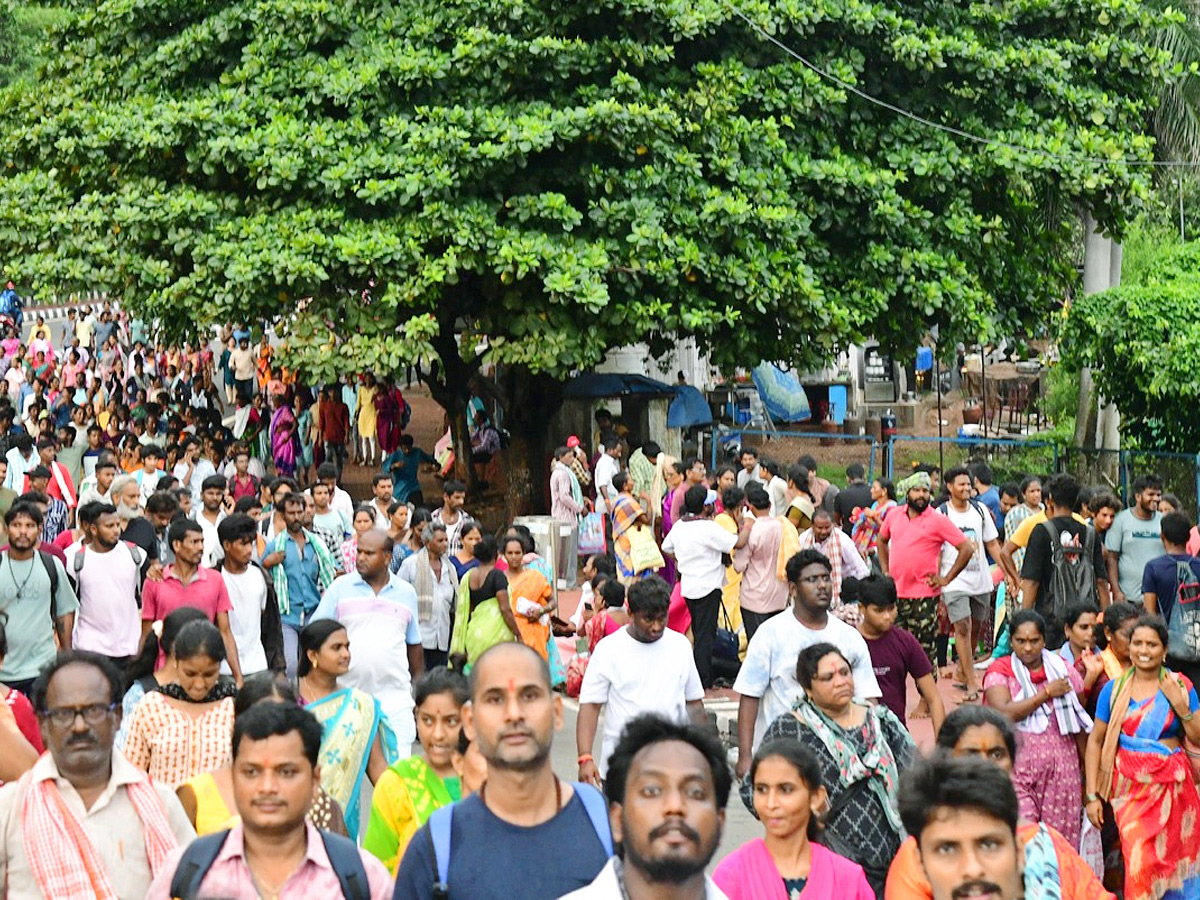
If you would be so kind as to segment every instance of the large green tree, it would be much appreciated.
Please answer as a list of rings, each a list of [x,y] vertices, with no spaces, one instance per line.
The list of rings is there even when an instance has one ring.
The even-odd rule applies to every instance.
[[[1120,287],[1078,298],[1072,303],[1060,340],[1064,365],[1072,372],[1090,365],[1100,391],[1120,410],[1123,435],[1134,448],[1194,453],[1200,445],[1200,418],[1196,413],[1200,400],[1200,380],[1196,376],[1196,362],[1200,354],[1200,242],[1180,243],[1170,228],[1145,224],[1133,229],[1126,251],[1126,272]]]
[[[1001,2],[726,0],[404,0],[110,0],[84,5],[54,46],[46,76],[34,89],[12,91],[3,102],[0,256],[25,277],[60,288],[105,286],[141,312],[179,330],[230,319],[282,321],[293,357],[317,380],[364,368],[388,375],[414,363],[439,401],[460,421],[470,376],[486,363],[501,365],[496,390],[516,439],[511,504],[532,492],[547,419],[560,402],[562,378],[599,361],[610,347],[644,339],[654,353],[689,334],[723,367],[781,358],[803,367],[824,361],[833,346],[870,334],[901,350],[936,323],[945,342],[1040,318],[1074,276],[1069,251],[1074,212],[1085,207],[1114,230],[1146,185],[1139,170],[1082,159],[1150,158],[1148,126],[1163,61],[1149,39],[1162,18],[1134,0],[1005,0]],[[979,145],[854,97],[848,83],[938,122],[1038,151]],[[763,36],[751,23],[826,69],[842,84],[821,76]]]

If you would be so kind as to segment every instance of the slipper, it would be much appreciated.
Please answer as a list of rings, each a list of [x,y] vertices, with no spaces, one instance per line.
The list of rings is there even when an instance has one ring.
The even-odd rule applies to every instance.
[[[963,691],[967,691],[967,686],[964,682],[954,681],[953,683],[953,687],[958,690]]]
[[[962,698],[961,703],[976,703],[980,702],[980,693],[976,691],[969,692]]]

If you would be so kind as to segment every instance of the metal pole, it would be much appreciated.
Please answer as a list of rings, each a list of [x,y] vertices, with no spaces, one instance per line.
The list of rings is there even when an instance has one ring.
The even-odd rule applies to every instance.
[[[939,469],[944,477],[944,450],[942,416],[942,395],[940,383],[940,363],[937,353],[938,346],[935,343],[934,354],[934,374],[937,390],[938,418],[938,433]]]
[[[986,393],[986,346],[981,342],[980,348],[981,364],[981,393],[982,415],[981,421],[982,425],[981,430],[981,435],[986,437],[987,433],[987,424],[988,420],[987,416]]]

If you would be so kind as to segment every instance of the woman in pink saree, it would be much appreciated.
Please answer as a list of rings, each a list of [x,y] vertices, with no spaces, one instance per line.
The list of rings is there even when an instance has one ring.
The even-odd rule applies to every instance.
[[[295,473],[297,460],[296,419],[284,394],[277,394],[270,397],[275,409],[270,420],[269,437],[272,456],[277,475],[292,477]]]

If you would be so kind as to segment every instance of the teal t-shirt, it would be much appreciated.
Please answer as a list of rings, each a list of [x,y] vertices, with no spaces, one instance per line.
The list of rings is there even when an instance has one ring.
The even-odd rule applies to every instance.
[[[1105,538],[1105,549],[1119,554],[1118,571],[1120,589],[1128,601],[1138,604],[1142,601],[1142,584],[1145,567],[1152,560],[1163,555],[1165,551],[1161,542],[1161,513],[1155,512],[1150,520],[1137,519],[1131,509],[1125,509],[1116,516]]]

